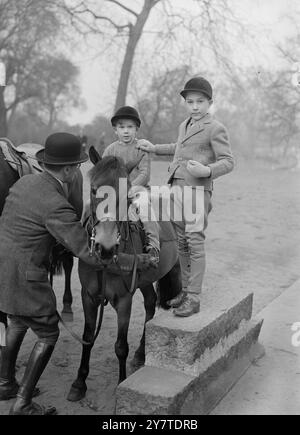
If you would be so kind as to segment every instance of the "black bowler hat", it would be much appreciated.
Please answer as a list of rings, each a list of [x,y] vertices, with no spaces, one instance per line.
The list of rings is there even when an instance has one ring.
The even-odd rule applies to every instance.
[[[45,144],[45,148],[35,154],[36,158],[39,162],[51,165],[73,165],[77,164],[82,163],[88,160],[88,155],[83,151],[81,143],[78,137],[68,133],[54,133],[47,138]]]
[[[186,98],[187,93],[190,92],[200,92],[207,96],[211,101],[213,93],[212,87],[208,81],[205,78],[201,77],[196,77],[191,79],[185,84],[184,88],[180,93],[182,97]]]
[[[111,119],[111,122],[113,126],[115,126],[117,121],[121,119],[130,119],[135,121],[138,127],[140,127],[141,123],[141,121],[138,113],[137,110],[130,106],[124,106],[120,108],[119,108]]]

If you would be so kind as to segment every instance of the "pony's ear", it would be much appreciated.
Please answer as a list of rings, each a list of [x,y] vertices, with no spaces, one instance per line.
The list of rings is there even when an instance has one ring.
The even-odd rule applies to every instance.
[[[94,146],[91,146],[89,149],[89,157],[92,163],[95,165],[101,160],[101,156],[100,155],[97,151]]]

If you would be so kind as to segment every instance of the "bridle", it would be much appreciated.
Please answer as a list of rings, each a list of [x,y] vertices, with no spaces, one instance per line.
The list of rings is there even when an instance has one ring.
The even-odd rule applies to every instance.
[[[89,236],[89,256],[96,256],[98,262],[102,269],[96,271],[98,286],[99,289],[101,283],[100,299],[98,323],[92,342],[87,342],[83,340],[69,328],[59,314],[57,313],[61,322],[68,331],[73,337],[76,340],[85,346],[93,346],[100,332],[102,324],[104,312],[104,308],[107,303],[105,296],[105,292],[107,280],[108,266],[114,263],[122,280],[124,286],[130,295],[133,295],[136,290],[137,286],[138,273],[137,269],[138,263],[138,257],[132,235],[132,228],[134,225],[137,230],[137,226],[136,222],[124,221],[113,221],[116,223],[118,231],[117,242],[114,248],[115,250],[114,254],[111,258],[110,262],[103,262],[101,255],[96,248],[96,226],[101,223],[96,214],[95,199],[96,195],[91,186],[90,197],[91,214],[83,224],[85,227]],[[134,257],[134,262],[131,283],[129,287],[124,274],[124,273],[118,262],[118,252],[120,241],[124,241],[126,247],[126,243],[130,242],[131,244]],[[93,295],[86,291],[95,306],[98,304]],[[125,237],[121,238],[124,231]]]
[[[96,341],[101,329],[104,311],[104,307],[107,303],[105,296],[105,292],[107,280],[108,266],[113,263],[117,268],[125,288],[132,297],[137,287],[138,270],[137,272],[138,258],[132,234],[132,226],[137,224],[128,220],[114,220],[118,230],[117,237],[117,241],[114,247],[114,253],[109,262],[103,262],[101,255],[96,248],[96,234],[97,232],[96,227],[102,222],[97,218],[95,201],[96,195],[95,190],[91,185],[90,196],[90,201],[91,213],[86,226],[89,234],[89,252],[90,256],[96,256],[99,265],[103,267],[103,270],[97,270],[98,289],[101,281],[100,302],[100,311],[97,328],[93,340],[92,345]],[[126,247],[126,243],[130,242],[134,257],[134,262],[131,283],[129,287],[124,274],[124,273],[118,262],[118,252],[121,241],[124,241]],[[95,302],[93,296],[88,292],[89,297]],[[125,233],[125,237],[121,238],[123,233]]]

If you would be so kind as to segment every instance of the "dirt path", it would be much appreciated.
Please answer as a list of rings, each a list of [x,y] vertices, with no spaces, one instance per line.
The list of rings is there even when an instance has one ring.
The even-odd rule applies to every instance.
[[[254,168],[241,165],[232,174],[216,181],[213,197],[213,210],[210,217],[207,233],[207,271],[203,293],[205,303],[212,303],[217,298],[241,297],[253,291],[255,295],[254,302],[254,313],[258,312],[280,294],[300,276],[300,172],[282,171],[273,171],[269,168],[258,165]],[[39,402],[55,404],[61,414],[109,414],[114,412],[114,392],[117,384],[118,372],[118,364],[114,352],[114,344],[116,337],[116,316],[111,307],[106,307],[102,331],[92,355],[90,374],[88,380],[88,391],[86,399],[77,404],[66,402],[66,396],[77,371],[80,359],[80,346],[62,329],[61,336],[53,357],[39,384],[43,393],[39,398]],[[143,303],[141,296],[138,292],[134,299],[131,324],[129,332],[130,359],[139,343],[144,318]],[[74,308],[74,316],[73,329],[81,335],[83,320],[80,298],[80,285],[76,272],[73,278]],[[154,162],[152,170],[152,179],[157,183],[165,183],[167,163]],[[25,362],[32,345],[33,337],[29,335],[24,343],[19,363],[20,368],[18,378],[22,374]],[[56,293],[61,307],[63,281],[61,277],[57,277],[55,281]],[[0,414],[6,414],[11,403],[1,402],[0,407]],[[85,191],[86,198],[88,190],[86,186]]]

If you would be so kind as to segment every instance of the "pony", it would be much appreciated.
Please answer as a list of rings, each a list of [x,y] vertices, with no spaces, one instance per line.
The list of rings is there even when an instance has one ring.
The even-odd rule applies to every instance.
[[[171,222],[159,222],[161,247],[159,264],[156,269],[151,267],[134,277],[135,270],[126,275],[115,273],[109,269],[96,271],[79,259],[79,276],[82,287],[81,295],[84,313],[84,325],[82,355],[77,377],[73,383],[67,397],[68,401],[79,401],[85,396],[87,389],[86,382],[89,372],[89,363],[92,349],[101,327],[101,317],[105,303],[109,302],[117,314],[117,339],[115,343],[115,352],[119,362],[119,384],[127,378],[126,363],[129,351],[127,338],[134,292],[138,287],[144,297],[145,321],[143,332],[138,348],[135,352],[132,364],[133,370],[141,367],[145,361],[145,331],[146,323],[154,316],[157,303],[164,309],[169,309],[167,302],[178,295],[182,289],[180,264],[178,257],[176,237]],[[119,252],[130,254],[137,256],[143,252],[144,234],[141,222],[119,221],[115,218],[107,220],[96,218],[95,212],[97,200],[97,190],[102,186],[109,186],[116,190],[117,217],[121,206],[118,200],[119,196],[119,178],[127,179],[128,188],[130,188],[127,168],[121,159],[114,157],[101,158],[95,149],[90,147],[90,158],[94,166],[89,174],[91,187],[91,202],[87,214],[87,227],[92,241],[91,254],[96,255],[100,263],[104,265],[112,261]],[[96,333],[97,313],[100,304],[100,321]],[[129,198],[124,198],[126,206],[130,206]],[[157,287],[156,292],[153,285],[157,281]]]
[[[36,152],[43,148],[40,144],[23,144],[15,148],[8,138],[0,138],[0,217],[3,210],[6,198],[12,185],[22,176],[22,171],[18,170],[22,163],[26,165],[28,173],[35,173],[43,170],[33,158]],[[53,283],[53,275],[61,272],[63,267],[65,275],[65,286],[63,298],[63,308],[62,313],[67,315],[67,319],[71,321],[72,311],[72,306],[71,277],[73,265],[73,255],[58,243],[54,248],[52,254],[52,260],[49,273],[50,275],[51,286]],[[83,181],[81,172],[78,170],[72,183],[69,187],[69,200],[76,210],[80,219],[83,208],[82,201],[82,187]],[[11,165],[1,149],[1,142],[8,149],[12,157],[9,161],[13,164]],[[2,313],[0,317],[1,322],[7,324],[6,317]]]

